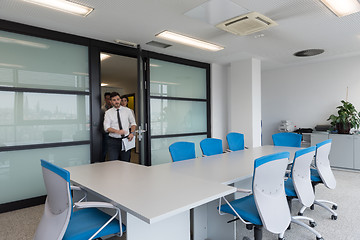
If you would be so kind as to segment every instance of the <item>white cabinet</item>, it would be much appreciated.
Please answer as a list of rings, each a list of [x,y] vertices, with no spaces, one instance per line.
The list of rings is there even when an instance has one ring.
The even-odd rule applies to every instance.
[[[324,141],[328,139],[329,138],[329,134],[325,132],[326,133],[312,133],[311,136],[311,146],[315,146],[316,144]]]
[[[337,167],[351,169],[356,169],[360,170],[360,135],[337,134],[317,133],[311,133],[311,146],[315,146],[318,142],[319,143],[328,139],[332,139],[332,143],[331,150],[329,155],[330,163],[332,167]]]
[[[345,168],[350,168],[350,169],[354,168],[354,136],[345,134],[330,134],[328,139],[332,139],[332,142],[331,149],[329,157],[331,166]]]
[[[355,135],[357,136],[354,136],[354,168],[360,170],[360,137],[359,135]]]

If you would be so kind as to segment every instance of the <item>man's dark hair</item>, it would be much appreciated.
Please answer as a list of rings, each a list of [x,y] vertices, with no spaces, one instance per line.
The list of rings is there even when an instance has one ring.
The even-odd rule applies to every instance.
[[[117,92],[112,92],[110,95],[110,99],[111,99],[116,96],[119,96],[120,98],[120,94]]]
[[[105,92],[104,94],[104,98],[106,98],[106,96],[110,96],[112,94],[109,92]]]

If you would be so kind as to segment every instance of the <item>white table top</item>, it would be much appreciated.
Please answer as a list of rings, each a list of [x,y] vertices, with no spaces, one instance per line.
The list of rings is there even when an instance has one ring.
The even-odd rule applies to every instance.
[[[148,223],[154,223],[217,199],[221,197],[236,192],[235,188],[220,184],[207,181],[189,176],[174,173],[165,169],[144,166],[120,161],[113,161],[109,162],[71,167],[67,168],[73,182],[87,189],[88,191],[93,192],[112,202],[127,212],[139,218]]]
[[[235,192],[235,188],[226,185],[246,178],[252,176],[254,159],[269,154],[285,151],[289,151],[291,154],[290,159],[292,159],[295,151],[301,148],[284,147],[264,146],[263,147],[247,149],[243,151],[239,151],[216,155],[149,167],[120,161],[116,161],[71,167],[67,168],[70,173],[71,181],[77,184],[115,204],[125,211],[139,218],[148,223],[154,223],[201,205]]]
[[[252,176],[254,166],[253,164],[255,159],[270,154],[286,151],[290,152],[290,156],[289,160],[293,161],[294,153],[301,148],[289,147],[282,147],[269,145],[260,147],[253,148],[216,155],[203,157],[171,163],[152,166],[152,168],[157,168],[172,172],[173,173],[185,175],[213,182],[225,184],[231,184]]]

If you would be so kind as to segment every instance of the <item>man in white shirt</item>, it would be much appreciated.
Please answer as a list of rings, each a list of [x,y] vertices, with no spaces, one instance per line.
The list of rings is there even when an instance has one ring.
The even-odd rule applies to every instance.
[[[126,138],[130,141],[134,138],[134,134],[136,126],[135,119],[130,109],[126,107],[120,106],[121,100],[119,93],[113,92],[110,97],[113,107],[105,112],[104,123],[104,130],[109,133],[108,150],[108,160],[120,160],[129,162],[130,160],[131,154],[130,150],[128,151],[123,150],[123,144],[122,139]]]

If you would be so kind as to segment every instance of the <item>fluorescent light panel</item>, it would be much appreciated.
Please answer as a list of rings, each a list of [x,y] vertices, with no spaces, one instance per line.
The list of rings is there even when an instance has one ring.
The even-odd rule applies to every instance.
[[[169,31],[164,31],[156,35],[156,37],[179,43],[190,46],[198,48],[205,50],[214,51],[218,51],[224,49],[224,47],[196,39]]]
[[[84,17],[91,13],[94,9],[89,7],[72,2],[64,0],[22,0],[24,1],[32,3],[46,7],[65,12],[73,14],[82,16]]]
[[[321,0],[323,3],[325,5],[333,12],[339,17],[341,17],[355,13],[360,11],[360,3],[357,1],[359,0]]]

